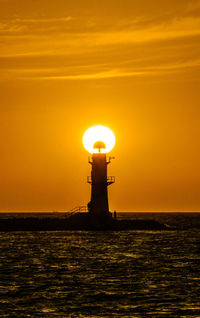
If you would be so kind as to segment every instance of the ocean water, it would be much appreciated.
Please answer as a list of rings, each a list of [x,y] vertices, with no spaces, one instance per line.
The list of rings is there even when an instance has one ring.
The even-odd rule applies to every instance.
[[[200,317],[200,233],[198,229],[179,231],[127,231],[113,232],[105,231],[93,232],[74,231],[64,232],[60,231],[52,232],[0,232],[0,317],[24,318],[55,317],[139,317]]]

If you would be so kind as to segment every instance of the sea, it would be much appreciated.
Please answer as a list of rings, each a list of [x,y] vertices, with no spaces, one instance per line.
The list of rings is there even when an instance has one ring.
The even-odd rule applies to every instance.
[[[132,317],[136,318],[145,317],[177,317],[200,318],[200,213],[150,213],[148,217],[167,223],[176,229],[165,231],[72,231],[0,232],[0,318],[37,318],[41,317],[48,318],[92,317]],[[147,218],[146,214],[133,213],[126,216],[132,218]],[[118,217],[124,218],[124,214]]]

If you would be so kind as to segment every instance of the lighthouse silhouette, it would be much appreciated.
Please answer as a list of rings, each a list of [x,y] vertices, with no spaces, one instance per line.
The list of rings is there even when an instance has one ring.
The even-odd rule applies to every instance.
[[[93,153],[91,158],[90,156],[88,161],[92,167],[91,172],[91,176],[87,176],[87,181],[91,186],[91,199],[88,205],[88,211],[91,219],[93,223],[99,224],[104,223],[108,223],[112,219],[112,215],[109,211],[108,194],[108,186],[115,182],[115,177],[113,176],[107,177],[107,167],[108,165],[114,157],[109,157],[107,160],[106,149],[105,143],[101,141],[96,141],[93,147]]]

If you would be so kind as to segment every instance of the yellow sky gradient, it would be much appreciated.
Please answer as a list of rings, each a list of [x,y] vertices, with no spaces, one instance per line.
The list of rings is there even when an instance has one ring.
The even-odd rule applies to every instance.
[[[87,128],[94,125],[104,125],[110,127],[116,136],[116,145],[111,154],[116,158],[109,167],[109,175],[116,175],[116,184],[109,187],[110,209],[120,211],[200,211],[200,36],[200,1],[182,0],[155,1],[109,0],[43,1],[29,0],[0,0],[0,155],[0,211],[66,211],[78,205],[85,205],[90,199],[90,187],[86,182],[86,178],[90,173],[90,167],[87,161],[88,154],[82,144],[82,136]]]

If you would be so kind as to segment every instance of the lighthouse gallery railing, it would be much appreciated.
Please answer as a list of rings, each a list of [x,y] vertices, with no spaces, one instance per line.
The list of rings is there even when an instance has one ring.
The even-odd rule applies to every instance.
[[[106,179],[107,185],[109,185],[115,182],[115,176],[111,176],[107,177],[107,181]],[[87,183],[93,184],[91,183],[93,183],[92,178],[91,176],[87,176]]]

